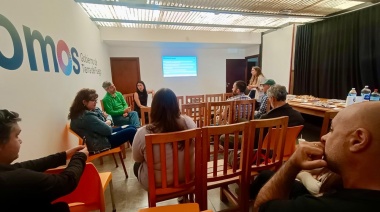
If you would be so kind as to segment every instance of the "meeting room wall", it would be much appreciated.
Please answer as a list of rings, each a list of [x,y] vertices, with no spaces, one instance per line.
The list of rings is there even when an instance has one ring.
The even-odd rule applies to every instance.
[[[131,47],[120,47],[110,46],[109,51],[110,57],[139,57],[141,78],[145,83],[148,88],[156,90],[165,87],[172,89],[177,95],[190,95],[203,94],[222,93],[226,92],[226,59],[244,59],[246,55],[246,49],[242,48],[212,48],[202,47],[202,45],[194,45],[179,43],[177,47],[171,43],[171,46],[166,47],[163,43],[163,47],[145,48]],[[197,56],[198,68],[198,75],[195,77],[182,77],[164,78],[162,70],[162,56]],[[251,54],[259,54],[259,48],[252,47],[250,51]],[[255,48],[257,52],[253,52]]]
[[[289,88],[289,79],[291,67],[292,63],[291,62],[293,51],[292,53],[293,37],[293,25],[291,25],[263,35],[263,44],[262,69],[263,73],[266,78],[274,79],[277,84],[285,85],[288,90]]]
[[[87,16],[84,12],[74,1],[64,0],[36,0],[32,1],[16,0],[5,0],[0,3],[0,83],[1,109],[5,108],[19,113],[22,119],[20,123],[22,131],[20,135],[22,141],[19,160],[31,159],[60,151],[77,145],[77,140],[66,132],[66,127],[68,111],[77,91],[84,87],[95,88],[102,97],[105,93],[101,86],[102,81],[111,79],[109,58],[106,45],[101,41],[98,28]],[[40,42],[36,40],[34,42],[27,38],[31,35],[28,29],[35,34],[41,33],[43,38],[49,40],[49,36],[53,42],[54,54],[51,47],[48,43],[46,50],[48,60],[43,62]],[[33,67],[33,48],[36,62],[36,68]],[[44,63],[49,67],[50,71],[44,71]],[[29,55],[26,43],[31,43]],[[54,65],[55,56],[57,61],[57,70]],[[72,60],[72,66],[68,65],[70,56]],[[14,26],[15,31],[10,32]]]

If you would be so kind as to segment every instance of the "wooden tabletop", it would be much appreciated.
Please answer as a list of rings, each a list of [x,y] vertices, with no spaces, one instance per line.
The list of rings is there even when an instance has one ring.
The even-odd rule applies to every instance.
[[[292,106],[292,108],[300,112],[301,113],[307,114],[315,116],[324,117],[326,111],[330,111],[332,110],[334,111],[344,109],[342,108],[336,108],[336,109],[319,106],[315,106],[312,102],[306,102],[292,101],[288,101],[288,104]]]

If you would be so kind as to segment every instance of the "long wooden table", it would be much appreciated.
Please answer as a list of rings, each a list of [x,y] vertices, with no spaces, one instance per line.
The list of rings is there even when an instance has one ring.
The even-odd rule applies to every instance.
[[[330,110],[337,111],[335,109],[323,107],[311,105],[295,101],[288,101],[288,104],[292,106],[292,108],[300,112],[301,113],[307,114],[315,116],[324,117],[326,111],[332,111]]]

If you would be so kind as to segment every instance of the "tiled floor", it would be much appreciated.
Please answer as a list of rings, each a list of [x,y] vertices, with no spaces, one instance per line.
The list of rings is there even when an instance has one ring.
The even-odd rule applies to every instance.
[[[129,177],[126,179],[121,165],[118,156],[117,158],[119,165],[117,169],[111,156],[104,159],[104,164],[100,165],[99,161],[95,161],[94,163],[97,168],[99,172],[111,171],[113,176],[113,190],[115,201],[116,207],[116,211],[121,212],[134,212],[139,210],[139,209],[148,207],[148,198],[147,193],[142,187],[133,173],[133,160],[131,154],[131,149],[127,149],[127,156],[124,160],[127,170]],[[208,190],[208,208],[214,211],[218,211],[223,210],[228,208],[228,205],[220,201],[220,194],[219,189]],[[108,188],[105,194],[106,202],[107,206],[106,211],[112,211],[112,208],[110,195],[109,188]],[[177,199],[174,199],[166,201],[157,203],[158,206],[165,205],[178,204]],[[231,185],[231,188],[233,189],[238,185]]]

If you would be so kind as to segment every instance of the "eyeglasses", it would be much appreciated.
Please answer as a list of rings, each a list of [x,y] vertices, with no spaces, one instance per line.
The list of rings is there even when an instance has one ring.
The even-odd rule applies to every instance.
[[[94,100],[89,100],[92,101],[97,102],[99,100],[97,99],[92,99]]]

